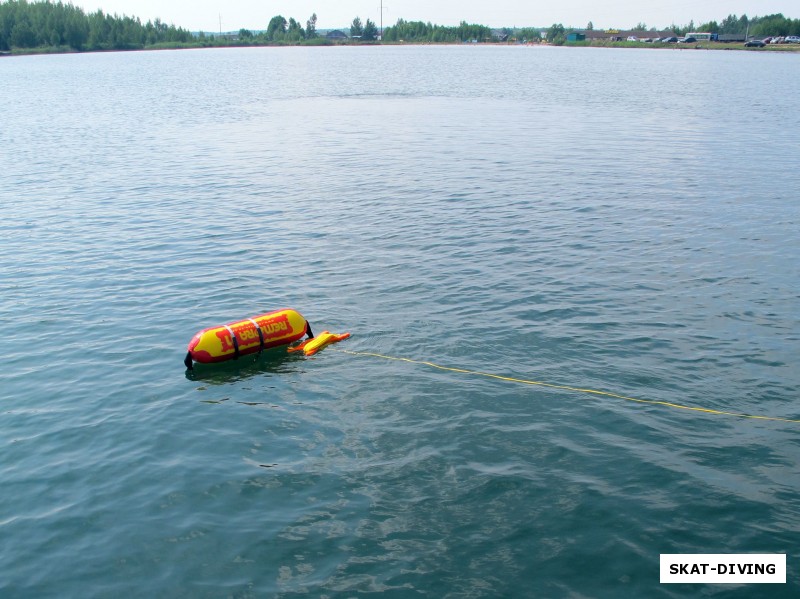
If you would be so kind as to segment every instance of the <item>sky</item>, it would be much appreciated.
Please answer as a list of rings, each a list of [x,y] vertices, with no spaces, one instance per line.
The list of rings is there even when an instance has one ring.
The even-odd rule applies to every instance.
[[[105,13],[138,17],[144,22],[160,18],[163,22],[194,31],[220,31],[229,31],[265,29],[272,16],[292,17],[304,25],[312,13],[317,13],[317,29],[346,28],[357,15],[364,23],[368,18],[381,25],[381,2],[383,2],[383,27],[394,24],[399,18],[409,21],[423,21],[443,25],[457,25],[461,20],[493,27],[541,27],[559,23],[567,27],[583,28],[591,21],[595,28],[631,28],[640,23],[663,29],[674,23],[681,26],[693,21],[698,24],[712,20],[722,21],[728,14],[758,16],[780,13],[792,19],[800,18],[800,2],[796,0],[633,0],[487,0],[126,0],[71,0],[73,4],[91,13],[101,8]]]

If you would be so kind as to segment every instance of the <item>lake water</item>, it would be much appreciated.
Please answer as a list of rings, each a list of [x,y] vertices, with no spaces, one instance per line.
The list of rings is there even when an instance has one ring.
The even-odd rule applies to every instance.
[[[800,583],[800,55],[664,50],[422,46],[418,47],[255,48],[0,58],[0,329],[3,339],[0,396],[0,596],[7,597],[480,597],[791,597]],[[351,332],[353,337],[309,359],[277,350],[188,373],[182,363],[188,341],[199,329],[284,307],[299,309],[317,331]],[[704,586],[659,584],[661,553],[787,553],[787,585]],[[525,384],[390,358],[616,394],[655,403]]]

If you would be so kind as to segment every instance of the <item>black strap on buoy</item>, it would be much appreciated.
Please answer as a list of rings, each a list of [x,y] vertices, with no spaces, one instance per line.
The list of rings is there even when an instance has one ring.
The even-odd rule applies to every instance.
[[[259,353],[263,351],[264,349],[264,339],[262,331],[260,327],[257,322],[253,319],[252,318],[248,320],[254,324],[258,333],[260,342]]]
[[[307,338],[311,340],[314,336],[314,335],[311,329],[310,324],[307,320],[306,323],[306,330]]]
[[[184,360],[184,363],[187,369],[192,370],[193,370],[192,353],[187,351],[187,353]]]
[[[237,360],[240,354],[238,341],[234,332],[230,326],[225,325],[225,327],[231,335],[234,348],[234,359]]]

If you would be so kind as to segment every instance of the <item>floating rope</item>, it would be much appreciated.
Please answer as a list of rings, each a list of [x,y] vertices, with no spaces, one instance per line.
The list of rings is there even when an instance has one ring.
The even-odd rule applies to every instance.
[[[368,352],[359,352],[341,349],[334,350],[355,356],[372,357],[415,364],[424,365],[437,369],[446,371],[479,376],[527,385],[540,386],[555,389],[604,396],[644,404],[655,405],[677,409],[701,412],[709,414],[761,420],[794,423],[800,423],[800,419],[794,419],[747,414],[679,404],[672,402],[636,398],[605,391],[555,384],[539,381],[529,380],[489,373],[439,365],[432,362],[401,357],[397,357]]]

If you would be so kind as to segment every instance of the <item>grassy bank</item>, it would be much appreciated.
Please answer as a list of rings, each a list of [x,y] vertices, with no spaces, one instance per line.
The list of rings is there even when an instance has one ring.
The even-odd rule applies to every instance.
[[[45,46],[34,48],[13,48],[9,51],[0,52],[0,56],[7,56],[95,52],[124,51],[137,51],[179,49],[220,48],[253,47],[315,46],[351,45],[351,43],[330,40],[325,38],[315,38],[307,40],[302,40],[298,42],[278,42],[262,43],[251,41],[222,41],[198,40],[190,42],[162,42],[141,46],[119,47],[99,47],[88,50],[77,50],[68,46]],[[373,45],[377,42],[365,42],[357,45]]]
[[[190,42],[164,42],[138,47],[116,48],[97,48],[89,51],[96,52],[143,50],[255,47],[322,46],[365,46],[388,45],[454,45],[453,43],[422,42],[354,42],[350,40],[330,40],[322,37],[296,42],[272,42],[268,43],[240,40],[233,41],[209,40],[198,40]],[[769,44],[763,48],[745,47],[743,43],[699,42],[690,44],[630,42],[626,41],[594,40],[590,41],[566,42],[562,46],[569,47],[623,48],[692,50],[739,50],[763,52],[800,52],[800,44]],[[6,52],[0,52],[0,56],[76,53],[81,52],[68,46],[48,46],[36,48],[14,48]],[[515,45],[503,43],[490,43],[478,45]]]

